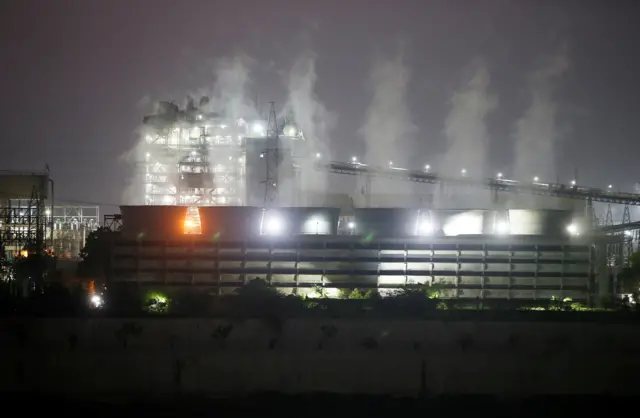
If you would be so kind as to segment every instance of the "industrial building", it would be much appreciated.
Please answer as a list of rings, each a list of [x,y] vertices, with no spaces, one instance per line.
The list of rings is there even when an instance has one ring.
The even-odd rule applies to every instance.
[[[424,170],[371,166],[353,156],[349,162],[325,160],[290,120],[277,121],[273,103],[268,119],[233,119],[211,109],[205,96],[197,104],[189,99],[184,109],[171,102],[160,103],[155,113],[144,118],[144,140],[140,150],[142,169],[137,181],[142,199],[129,206],[122,206],[119,216],[106,218],[115,230],[107,279],[112,283],[133,284],[137,286],[207,288],[219,294],[231,293],[252,278],[262,278],[284,293],[309,294],[321,286],[327,295],[337,294],[340,288],[375,288],[380,294],[412,284],[438,283],[450,298],[549,299],[553,297],[590,301],[615,293],[615,269],[624,264],[624,253],[630,249],[630,239],[619,231],[605,234],[594,213],[594,202],[640,206],[640,196],[586,187],[574,181],[567,185],[545,182],[537,177],[525,182],[503,178],[476,179],[463,171],[458,178],[443,178],[426,166]],[[359,193],[349,196],[329,192],[305,190],[299,183],[301,165],[320,174],[356,176]],[[422,195],[405,196],[405,204],[389,186],[387,198],[370,193],[373,181],[422,183],[429,189]],[[456,204],[453,198],[472,194],[487,203],[473,207]],[[298,207],[300,201],[318,207]]]
[[[144,118],[143,140],[139,150],[141,165],[134,187],[136,196],[144,196],[144,202],[138,203],[150,205],[225,206],[244,206],[264,197],[265,181],[268,176],[266,162],[274,139],[278,142],[280,167],[292,162],[290,155],[298,149],[296,143],[304,141],[303,133],[287,121],[276,122],[274,109],[268,120],[257,119],[251,120],[229,118],[221,113],[210,110],[208,97],[202,97],[197,105],[191,99],[183,109],[173,102],[160,102],[155,113]]]
[[[54,183],[47,172],[25,172],[5,171],[0,173],[0,241],[4,247],[5,255],[10,259],[34,251],[49,249],[60,259],[78,259],[78,255],[89,232],[100,226],[99,210],[97,206],[84,206],[57,204],[54,199]]]
[[[284,293],[309,294],[321,286],[327,295],[337,295],[340,288],[375,288],[380,294],[412,284],[437,283],[444,288],[444,296],[454,298],[547,299],[554,297],[590,301],[612,290],[607,270],[604,238],[588,234],[582,217],[568,211],[509,210],[505,211],[456,210],[446,211],[398,209],[357,209],[347,214],[333,208],[277,208],[265,210],[259,207],[198,207],[197,231],[188,207],[125,206],[121,208],[122,227],[113,244],[111,267],[107,277],[111,283],[127,283],[139,286],[208,288],[219,294],[230,293],[251,279],[262,278]]]

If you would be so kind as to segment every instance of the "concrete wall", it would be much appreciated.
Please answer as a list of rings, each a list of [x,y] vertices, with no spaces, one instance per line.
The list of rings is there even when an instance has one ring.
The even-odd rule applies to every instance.
[[[176,392],[219,393],[271,390],[290,392],[326,391],[350,393],[388,393],[412,395],[418,394],[471,393],[514,395],[596,393],[632,394],[638,392],[640,337],[634,325],[571,323],[446,322],[426,321],[291,320],[280,323],[252,320],[237,322],[208,319],[44,319],[29,321],[3,321],[0,325],[0,391],[43,391],[111,394]],[[233,326],[226,340],[214,336],[226,326]]]

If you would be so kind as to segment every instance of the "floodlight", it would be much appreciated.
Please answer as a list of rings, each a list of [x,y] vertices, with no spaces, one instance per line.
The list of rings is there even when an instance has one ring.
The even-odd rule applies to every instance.
[[[276,216],[273,216],[268,218],[266,224],[265,223],[266,228],[266,232],[270,235],[277,235],[283,232],[284,224],[281,218]]]
[[[427,220],[428,221],[422,221],[419,227],[419,234],[424,235],[431,235],[434,231],[434,226],[432,222]]]
[[[495,228],[494,232],[499,235],[505,235],[509,233],[510,232],[509,223],[505,221],[500,221],[495,224]]]
[[[579,230],[577,225],[573,223],[569,225],[568,225],[566,229],[568,230],[566,231],[572,235],[579,235]]]

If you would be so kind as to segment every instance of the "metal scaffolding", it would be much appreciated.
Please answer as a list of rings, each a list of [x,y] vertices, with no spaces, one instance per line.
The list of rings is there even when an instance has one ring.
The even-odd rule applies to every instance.
[[[206,112],[190,104],[183,110],[173,103],[161,103],[159,112],[144,119],[146,130],[143,147],[144,159],[143,168],[144,202],[148,205],[178,205],[195,206],[222,205],[241,206],[245,204],[245,178],[246,174],[244,141],[249,134],[249,125],[243,120],[230,120],[217,113]]]
[[[52,237],[52,249],[55,255],[60,259],[77,259],[89,233],[95,230],[100,226],[99,206],[54,206],[52,213],[47,212],[47,223],[53,226]]]
[[[20,255],[25,251],[38,251],[45,247],[45,240],[47,229],[47,211],[45,208],[45,199],[40,192],[38,186],[34,185],[31,189],[31,196],[28,198],[10,199],[4,200],[5,204],[0,205],[0,241],[4,246],[6,254],[9,258]]]

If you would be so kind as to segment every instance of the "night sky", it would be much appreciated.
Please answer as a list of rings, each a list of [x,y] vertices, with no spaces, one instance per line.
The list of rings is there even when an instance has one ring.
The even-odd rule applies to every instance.
[[[8,0],[0,3],[0,90],[2,97],[0,147],[0,169],[42,170],[47,163],[56,182],[57,198],[112,206],[120,203],[126,179],[131,176],[131,168],[118,157],[135,145],[135,131],[151,100],[170,99],[182,100],[187,93],[214,84],[213,67],[216,59],[243,53],[253,58],[252,70],[253,88],[262,100],[285,104],[287,93],[283,76],[301,53],[312,49],[317,55],[317,96],[337,117],[337,126],[329,133],[333,151],[347,159],[353,154],[363,153],[363,141],[359,133],[371,98],[365,82],[375,56],[393,55],[398,44],[404,45],[406,63],[412,72],[407,102],[414,122],[419,129],[410,153],[422,162],[444,151],[443,129],[451,95],[467,75],[468,64],[477,58],[486,61],[491,80],[489,90],[498,97],[498,106],[488,119],[491,146],[489,167],[507,173],[511,165],[514,124],[527,106],[526,75],[538,67],[541,59],[566,44],[570,67],[557,84],[558,130],[561,134],[559,175],[568,182],[577,166],[581,182],[603,188],[610,183],[629,191],[639,179],[640,133],[640,62],[637,45],[640,34],[638,3],[633,1],[449,0],[384,1],[362,0],[219,1],[191,0]]]

